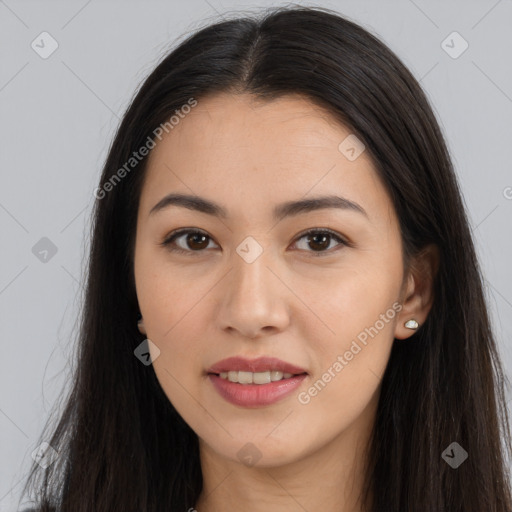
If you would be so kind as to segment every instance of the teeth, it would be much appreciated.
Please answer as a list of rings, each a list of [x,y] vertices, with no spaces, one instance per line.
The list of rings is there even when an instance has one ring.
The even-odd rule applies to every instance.
[[[238,377],[237,382],[241,384],[251,384],[253,380],[253,376],[251,372],[239,371],[238,373]],[[228,377],[229,379],[229,375],[228,373]]]
[[[254,373],[245,371],[237,371],[221,372],[220,377],[228,380],[231,382],[243,384],[266,384],[284,379],[290,378],[294,375],[291,373],[283,372],[275,370],[270,370],[272,371],[258,372]]]
[[[271,381],[277,381],[282,379],[284,375],[283,372],[274,370],[269,372],[270,374]]]

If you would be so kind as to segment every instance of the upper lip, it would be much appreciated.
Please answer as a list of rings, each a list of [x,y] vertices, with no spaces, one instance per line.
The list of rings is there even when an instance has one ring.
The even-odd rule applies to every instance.
[[[261,357],[254,359],[249,359],[237,356],[238,357],[231,357],[217,362],[207,370],[207,373],[211,373],[218,374],[222,372],[235,371],[244,371],[256,373],[272,370],[281,371],[284,373],[299,374],[308,373],[304,369],[279,359],[272,357]]]

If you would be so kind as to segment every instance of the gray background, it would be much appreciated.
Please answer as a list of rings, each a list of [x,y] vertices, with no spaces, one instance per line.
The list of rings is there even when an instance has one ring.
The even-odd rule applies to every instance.
[[[1,150],[0,227],[2,240],[0,274],[1,347],[0,370],[0,511],[17,510],[18,495],[46,418],[68,380],[85,262],[89,245],[88,232],[94,190],[114,131],[135,90],[166,50],[192,31],[230,11],[250,11],[281,2],[231,2],[227,0],[149,1],[0,1],[0,130]],[[512,242],[511,231],[512,205],[511,141],[512,99],[512,0],[434,1],[419,0],[373,1],[307,2],[337,10],[380,37],[394,50],[419,80],[429,96],[446,137],[465,199],[485,277],[493,321],[507,373],[512,376]],[[45,60],[30,45],[46,30],[60,46]],[[462,48],[460,40],[444,40],[456,30],[470,46],[456,59],[444,51],[449,44],[456,53]],[[38,254],[34,247],[45,236],[57,249],[56,254]],[[512,406],[512,395],[508,390],[508,404]]]

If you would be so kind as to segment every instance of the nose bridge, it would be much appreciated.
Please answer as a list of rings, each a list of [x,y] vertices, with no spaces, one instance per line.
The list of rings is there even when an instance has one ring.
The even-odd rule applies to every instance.
[[[232,268],[222,294],[222,310],[219,315],[224,328],[231,327],[249,337],[254,337],[260,329],[271,326],[282,329],[288,321],[287,308],[284,302],[284,291],[283,286],[271,270],[275,265],[272,260],[272,254],[270,249],[264,249],[257,254],[254,242],[250,240],[246,246],[243,242],[232,255]]]
[[[270,249],[264,248],[250,236],[237,247],[236,251],[233,255],[233,270],[231,278],[231,285],[234,291],[247,295],[251,295],[253,299],[257,300],[262,293],[265,297],[271,290],[274,284],[270,281],[275,278],[267,267],[271,267]]]

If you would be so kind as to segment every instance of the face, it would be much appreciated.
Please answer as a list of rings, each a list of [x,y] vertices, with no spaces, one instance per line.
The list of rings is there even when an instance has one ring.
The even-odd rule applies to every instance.
[[[348,138],[350,132],[309,100],[294,95],[265,103],[250,96],[221,94],[202,99],[157,145],[150,155],[139,206],[135,250],[135,279],[144,332],[150,341],[154,372],[169,400],[199,437],[202,446],[227,459],[239,461],[250,455],[258,466],[283,465],[311,454],[372,423],[381,380],[397,329],[404,282],[401,237],[395,211],[368,154]],[[173,202],[159,203],[168,194],[194,195],[219,206],[224,215]],[[327,197],[344,198],[320,208],[302,207],[275,210],[284,204]],[[235,356],[243,360],[223,362]]]

